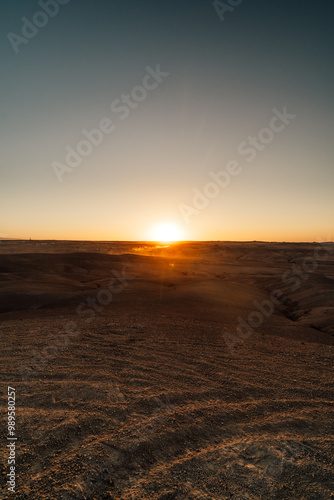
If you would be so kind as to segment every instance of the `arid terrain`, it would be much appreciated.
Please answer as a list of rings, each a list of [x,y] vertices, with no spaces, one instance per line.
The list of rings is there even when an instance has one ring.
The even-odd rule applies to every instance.
[[[1,499],[54,500],[112,499],[193,500],[228,499],[241,500],[266,499],[317,500],[334,498],[333,364],[334,344],[334,244],[280,243],[191,242],[171,244],[100,242],[17,241],[1,240],[0,244],[1,420]],[[16,389],[16,494],[7,491],[7,385]]]

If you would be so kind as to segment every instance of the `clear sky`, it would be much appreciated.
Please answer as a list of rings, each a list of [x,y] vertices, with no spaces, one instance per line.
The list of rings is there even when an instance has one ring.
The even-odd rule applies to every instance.
[[[227,10],[207,0],[85,0],[39,0],[2,0],[0,8],[1,94],[1,194],[0,237],[56,239],[145,240],[152,236],[152,228],[166,222],[177,226],[183,239],[198,240],[239,240],[306,241],[333,239],[334,187],[333,152],[334,106],[333,94],[334,6],[331,1],[245,0]],[[102,126],[104,131],[91,136],[88,144],[84,133]],[[221,171],[219,186],[211,176]],[[83,154],[73,158],[73,150]]]

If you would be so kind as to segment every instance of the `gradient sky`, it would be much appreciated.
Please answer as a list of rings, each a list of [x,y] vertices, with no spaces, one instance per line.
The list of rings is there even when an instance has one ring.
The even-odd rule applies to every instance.
[[[23,16],[30,20],[41,8],[36,0],[2,0],[0,8],[1,44],[1,149],[1,198],[0,237],[44,239],[141,240],[149,239],[152,226],[168,220],[182,228],[184,240],[242,240],[309,241],[333,239],[334,187],[333,153],[334,107],[333,23],[334,4],[328,1],[245,0],[221,21],[211,1],[153,0],[71,0],[26,43],[18,46],[16,54],[7,36],[9,32],[22,35]],[[82,129],[95,129],[103,118],[111,118],[115,127],[81,164],[59,182],[52,167],[53,162],[65,163],[66,146],[76,147],[83,138]],[[195,188],[201,191],[210,180],[209,172],[224,170],[230,160],[238,161],[243,170],[186,224],[180,210],[180,204],[192,205]],[[251,163],[237,151],[239,144],[269,124],[275,108],[282,111],[284,106],[297,117],[264,148]],[[110,107],[112,102],[142,83],[148,65],[154,69],[158,64],[169,76],[123,120]]]

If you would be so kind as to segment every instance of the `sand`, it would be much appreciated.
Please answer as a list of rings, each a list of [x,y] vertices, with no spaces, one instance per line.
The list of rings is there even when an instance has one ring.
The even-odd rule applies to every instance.
[[[2,409],[1,430],[2,481],[1,499],[151,499],[155,500],[254,499],[334,499],[333,445],[334,261],[334,246],[317,244],[212,242],[169,245],[127,242],[46,242],[0,241],[0,288]],[[16,389],[16,494],[9,493],[6,488],[7,460],[7,385]],[[273,302],[273,290],[280,290],[280,300]],[[261,314],[254,301],[264,307]],[[238,330],[240,318],[246,326]]]

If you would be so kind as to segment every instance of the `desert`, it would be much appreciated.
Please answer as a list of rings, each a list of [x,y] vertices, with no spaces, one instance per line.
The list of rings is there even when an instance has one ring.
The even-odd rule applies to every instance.
[[[179,499],[333,499],[333,427],[332,423],[334,328],[334,247],[333,243],[185,242],[170,244],[133,242],[5,241],[0,242],[1,310],[1,375],[3,383],[16,390],[16,474],[15,499]],[[281,289],[281,302],[277,301],[273,311],[268,306],[272,290]],[[3,392],[1,404],[3,413],[7,412],[7,400]],[[2,457],[9,454],[6,441],[2,440]],[[254,301],[263,306],[262,323]],[[12,498],[13,493],[3,490],[2,499]],[[2,435],[7,435],[6,421],[2,420]],[[9,471],[3,467],[3,485]],[[239,328],[238,317],[247,328]]]

